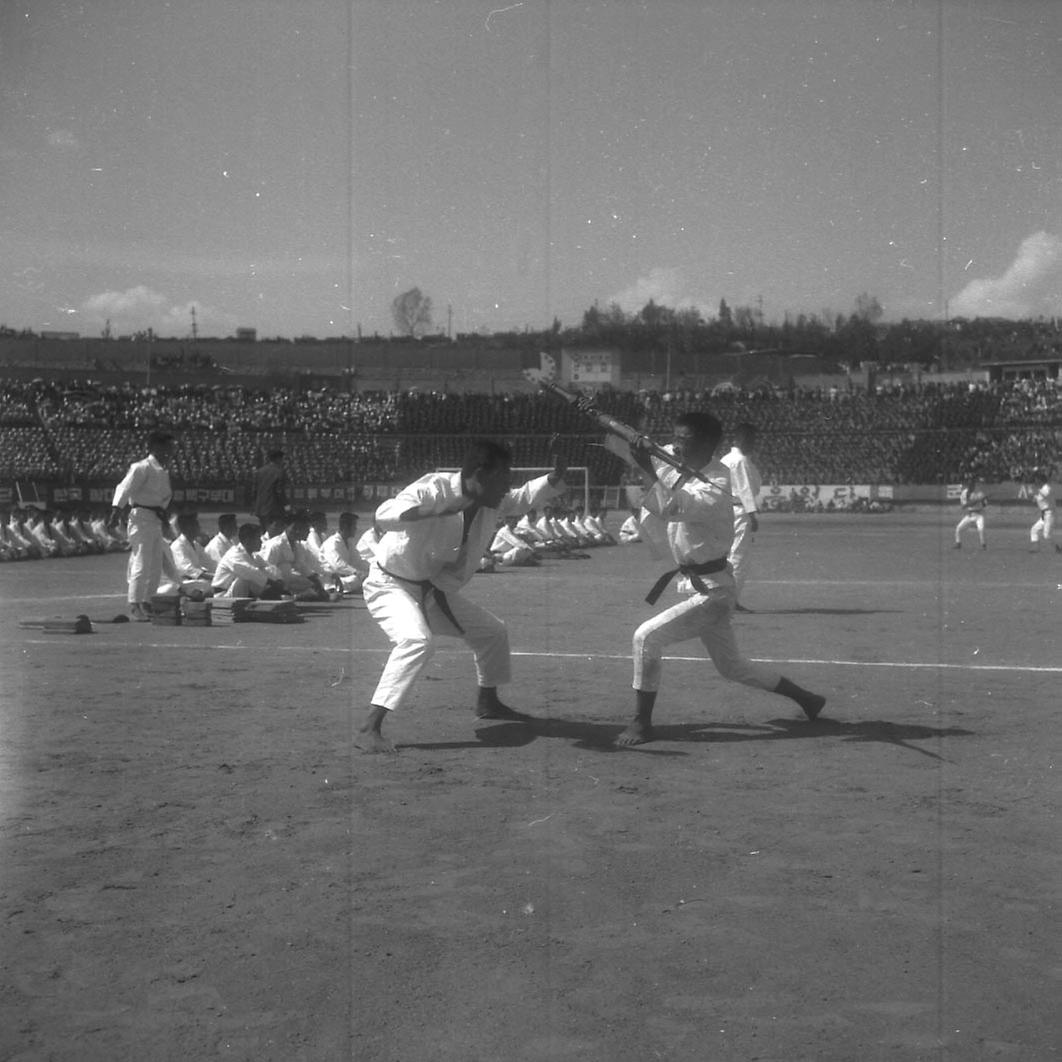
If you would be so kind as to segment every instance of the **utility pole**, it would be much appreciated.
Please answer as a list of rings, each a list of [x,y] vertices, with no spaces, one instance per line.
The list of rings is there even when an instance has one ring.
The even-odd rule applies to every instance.
[[[192,339],[194,344],[197,343],[198,337],[198,330],[195,304],[193,304],[191,308],[192,334]]]
[[[452,328],[453,322],[453,311],[452,304],[448,302],[447,312],[448,310],[448,319],[447,336],[452,342],[453,336]]]

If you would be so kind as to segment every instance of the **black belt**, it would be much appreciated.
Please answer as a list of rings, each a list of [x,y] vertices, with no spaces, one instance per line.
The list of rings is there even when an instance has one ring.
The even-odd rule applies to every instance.
[[[727,566],[727,558],[723,557],[698,564],[684,564],[663,574],[654,584],[644,601],[650,604],[655,604],[667,586],[675,576],[681,574],[687,576],[696,590],[705,594],[709,593],[709,589],[699,577],[724,570]]]
[[[466,633],[456,619],[451,609],[445,592],[432,584],[430,580],[417,580],[399,576],[377,564],[381,572],[393,579],[416,586],[421,590],[421,597],[420,606],[426,617],[426,603],[428,595],[432,594],[440,610],[448,621],[462,634]]]
[[[131,503],[132,508],[144,509],[153,512],[165,525],[168,521],[168,517],[165,508],[157,506],[144,505],[139,503]]]

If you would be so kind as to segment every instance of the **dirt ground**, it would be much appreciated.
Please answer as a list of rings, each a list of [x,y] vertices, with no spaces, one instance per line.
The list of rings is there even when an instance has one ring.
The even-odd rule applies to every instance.
[[[320,1062],[646,1062],[650,1060],[918,1060],[1040,1062],[1062,1055],[1062,867],[1059,654],[1062,555],[1027,553],[1025,513],[993,518],[989,550],[950,551],[951,513],[763,518],[746,601],[756,612],[735,618],[742,648],[830,698],[822,721],[808,725],[789,701],[721,681],[693,643],[675,648],[657,707],[661,740],[632,750],[612,746],[630,711],[630,631],[652,611],[641,601],[659,568],[642,545],[596,550],[590,559],[476,577],[468,593],[509,620],[517,679],[505,699],[541,717],[535,725],[474,722],[472,661],[459,643],[438,654],[412,708],[387,720],[397,757],[361,756],[350,742],[383,662],[386,643],[358,601],[306,609],[304,624],[176,628],[99,622],[90,636],[19,629],[18,617],[86,613],[100,621],[121,611],[124,556],[0,565],[0,1058],[3,1062],[233,1059]]]

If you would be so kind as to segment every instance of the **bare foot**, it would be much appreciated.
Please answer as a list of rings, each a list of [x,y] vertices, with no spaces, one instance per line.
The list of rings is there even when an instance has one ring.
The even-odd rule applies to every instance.
[[[622,747],[629,747],[639,745],[654,740],[654,734],[651,725],[636,720],[615,739],[615,744]]]
[[[357,732],[353,744],[365,754],[396,754],[397,750],[392,742],[379,733],[373,730],[363,730]]]
[[[504,720],[520,722],[531,722],[534,717],[517,711],[505,705],[499,701],[489,705],[478,705],[475,710],[476,718],[482,720]]]

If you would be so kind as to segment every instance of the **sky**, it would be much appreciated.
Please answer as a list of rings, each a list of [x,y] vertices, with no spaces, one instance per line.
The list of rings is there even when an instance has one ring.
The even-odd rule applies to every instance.
[[[1048,0],[204,0],[0,0],[0,323],[10,328],[122,334],[150,328],[165,336],[199,336],[224,336],[249,326],[261,337],[390,334],[394,296],[416,286],[432,300],[435,328],[454,333],[576,327],[593,304],[636,312],[648,301],[716,316],[720,302],[758,308],[771,323],[801,314],[850,314],[861,293],[878,299],[885,318],[1062,316],[1062,5]]]

